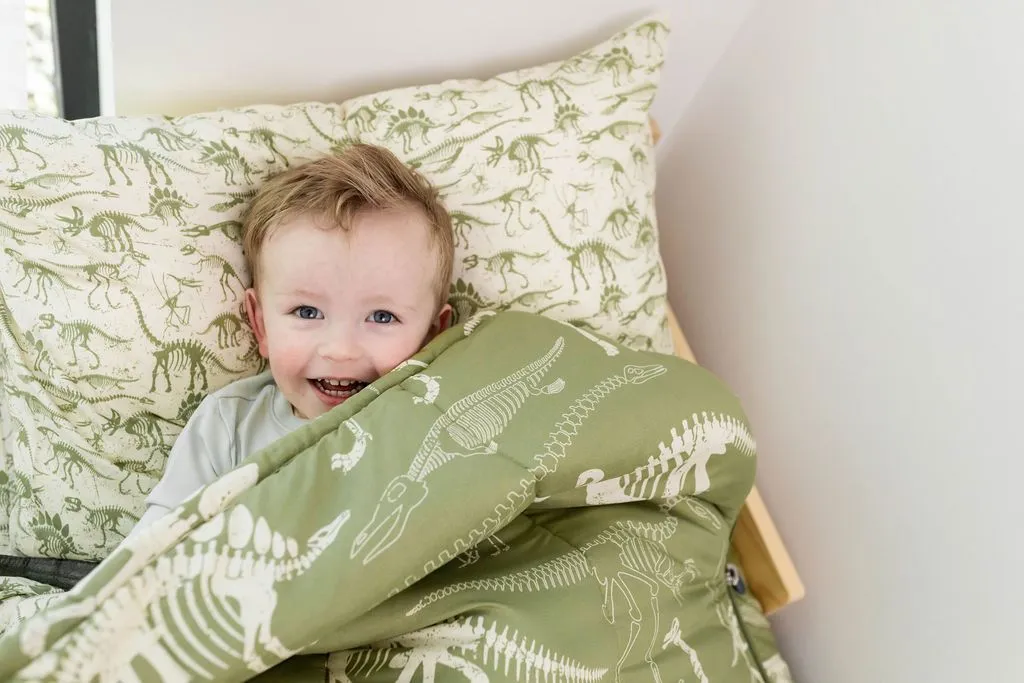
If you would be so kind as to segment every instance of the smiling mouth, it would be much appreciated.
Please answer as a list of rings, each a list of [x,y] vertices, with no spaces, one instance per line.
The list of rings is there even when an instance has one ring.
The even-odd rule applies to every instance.
[[[319,392],[329,397],[339,399],[346,399],[357,393],[369,384],[356,380],[342,380],[322,378],[308,380]]]

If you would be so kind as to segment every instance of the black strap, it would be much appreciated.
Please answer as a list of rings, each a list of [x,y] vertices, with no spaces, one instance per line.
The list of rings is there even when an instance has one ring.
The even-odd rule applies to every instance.
[[[28,578],[58,588],[69,590],[94,569],[100,562],[95,562],[75,560],[11,556],[0,554],[0,576],[11,576]]]

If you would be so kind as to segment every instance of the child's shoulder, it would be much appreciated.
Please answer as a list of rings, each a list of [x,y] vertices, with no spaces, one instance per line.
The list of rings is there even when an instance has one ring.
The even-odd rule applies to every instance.
[[[242,417],[258,405],[272,402],[277,391],[277,387],[269,370],[261,373],[234,381],[209,394],[202,400],[192,417],[193,421],[215,416],[226,422],[233,422]]]
[[[236,380],[211,393],[207,398],[215,401],[230,400],[234,399],[253,400],[263,393],[276,391],[276,385],[269,369],[261,373]]]

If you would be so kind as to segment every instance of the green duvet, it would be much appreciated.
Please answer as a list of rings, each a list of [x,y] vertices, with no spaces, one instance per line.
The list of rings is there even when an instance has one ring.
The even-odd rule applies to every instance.
[[[707,370],[671,356],[633,351],[565,324],[528,313],[480,315],[440,335],[425,350],[339,407],[251,458],[119,548],[71,592],[50,598],[49,607],[21,621],[0,640],[0,680],[107,681],[267,680],[312,681],[650,681],[661,682],[789,680],[769,636],[759,641],[749,626],[761,613],[725,579],[731,530],[755,476],[755,446],[737,399]]]

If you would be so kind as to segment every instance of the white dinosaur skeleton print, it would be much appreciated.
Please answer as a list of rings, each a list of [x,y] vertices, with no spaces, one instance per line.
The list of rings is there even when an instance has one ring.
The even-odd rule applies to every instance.
[[[640,385],[665,373],[666,368],[661,364],[639,365],[630,365],[623,366],[622,371],[611,375],[598,382],[572,403],[555,424],[534,460],[536,464],[531,468],[531,472],[539,480],[556,472],[560,463],[566,456],[585,420],[590,419],[600,403],[614,393],[624,387]],[[544,500],[540,497],[538,503]]]
[[[135,659],[142,658],[168,681],[215,678],[228,657],[242,660],[254,672],[267,668],[260,649],[282,659],[295,654],[272,633],[271,624],[277,601],[276,585],[302,575],[334,540],[350,514],[346,509],[310,536],[301,554],[298,542],[271,529],[264,517],[255,518],[245,505],[237,505],[228,513],[218,513],[186,542],[177,545],[173,556],[161,555],[153,566],[145,565],[136,574],[130,562],[120,574],[133,574],[125,581],[111,581],[98,594],[79,603],[61,605],[42,615],[50,625],[73,616],[88,616],[86,626],[59,659],[50,653],[39,657],[24,670],[25,675],[69,682],[98,679],[102,681],[136,680]],[[107,657],[92,657],[75,653],[98,647],[112,650]],[[35,632],[37,647],[46,633]],[[219,628],[211,629],[211,618]]]
[[[409,377],[407,381],[421,382],[425,387],[425,392],[423,396],[414,396],[413,403],[417,405],[432,405],[437,398],[440,392],[440,385],[438,381],[442,377],[438,376],[432,376],[421,373]]]
[[[528,593],[554,590],[580,583],[590,575],[590,566],[584,554],[577,550],[571,550],[564,554],[519,571],[492,578],[478,579],[453,583],[428,594],[406,612],[406,616],[413,616],[435,603],[467,591],[487,591],[517,593]]]
[[[430,366],[426,363],[415,358],[411,358],[404,361],[394,368],[394,372],[400,371],[406,367],[409,366],[419,367],[425,369]]]
[[[731,637],[733,654],[731,666],[735,667],[742,662],[749,672],[752,683],[764,683],[755,661],[748,642],[744,636],[737,614],[730,602],[725,601],[717,603],[715,611],[721,625],[727,629]]]
[[[586,470],[579,475],[578,486],[586,488],[586,500],[588,505],[602,505],[649,500],[670,500],[679,496],[690,471],[694,473],[694,494],[698,495],[708,490],[711,484],[706,467],[712,455],[723,455],[731,444],[741,453],[752,457],[755,451],[753,438],[745,426],[731,416],[704,412],[682,422],[682,434],[672,427],[670,444],[659,443],[659,455],[650,457],[647,463],[622,476],[606,480],[601,469]]]
[[[456,558],[460,568],[470,567],[480,560],[482,556],[493,557],[501,554],[509,550],[510,546],[501,539],[499,535],[496,533],[488,536],[478,544],[459,554]],[[483,555],[481,553],[482,547],[485,543],[490,547],[490,551]]]
[[[343,473],[348,473],[356,466],[365,454],[368,444],[372,440],[373,436],[359,425],[354,419],[349,419],[344,424],[347,429],[354,437],[354,441],[350,450],[344,453],[339,452],[332,455],[331,460],[331,470],[341,469]]]
[[[586,330],[576,325],[562,321],[558,321],[574,330],[598,346],[604,351],[606,355],[610,357],[618,355],[620,351],[616,345],[606,341],[592,334]]]
[[[468,336],[473,333],[483,320],[484,320],[497,314],[493,311],[482,311],[475,314],[464,323],[463,332],[464,336]]]
[[[786,662],[778,652],[763,662],[763,667],[768,677],[770,683],[793,683],[791,672]]]
[[[372,645],[373,649],[357,650],[335,653],[329,658],[328,668],[335,683],[350,683],[351,679],[367,677],[384,668],[401,669],[395,683],[410,683],[420,670],[424,683],[434,682],[439,666],[457,671],[473,683],[489,683],[489,672],[500,673],[503,680],[514,680],[521,683],[532,683],[542,679],[549,683],[595,683],[603,679],[608,670],[604,667],[591,667],[543,645],[534,638],[517,630],[479,616],[451,620]]]
[[[697,652],[685,642],[681,635],[680,623],[678,618],[674,617],[671,624],[669,632],[665,636],[662,645],[663,649],[667,649],[670,645],[674,645],[683,651],[689,659],[698,683],[710,683],[704,671],[699,659]]]
[[[477,526],[461,537],[456,539],[450,548],[446,548],[434,558],[427,561],[422,568],[422,575],[429,574],[459,557],[470,552],[486,539],[512,521],[519,512],[526,508],[533,498],[534,479],[525,477],[510,491],[506,494],[505,499],[497,504],[486,518]],[[407,588],[415,583],[419,578],[415,575],[407,575],[403,585]],[[397,593],[399,589],[395,588],[389,596],[390,597]]]
[[[63,620],[92,614],[100,604],[130,582],[130,577],[144,568],[146,564],[182,537],[197,519],[194,515],[183,519],[180,507],[155,521],[138,535],[127,540],[124,545],[132,552],[129,560],[114,579],[107,582],[97,594],[79,603],[73,602],[39,614],[27,622],[22,632],[20,645],[23,652],[31,656],[36,656],[42,653],[50,627]],[[256,463],[247,463],[226,474],[197,493],[199,497],[198,508],[205,519],[217,514],[257,481],[259,472]],[[196,532],[202,534],[204,527],[200,527]],[[206,526],[216,524],[212,519]]]
[[[455,459],[495,453],[497,449],[496,439],[526,401],[535,396],[557,394],[564,388],[565,382],[560,378],[542,386],[541,382],[562,353],[565,346],[565,337],[558,337],[549,350],[539,358],[506,377],[491,383],[458,401],[440,415],[429,430],[406,473],[396,476],[386,487],[370,520],[357,535],[351,549],[351,559],[362,555],[362,563],[368,564],[400,539],[411,515],[429,494],[427,479],[430,475]],[[451,444],[456,450],[445,450],[446,442]]]
[[[644,656],[656,681],[661,681],[660,672],[653,658],[658,636],[660,610],[658,603],[660,588],[665,587],[678,602],[682,587],[699,579],[694,560],[688,560],[677,568],[665,543],[677,531],[678,519],[668,516],[657,524],[629,521],[616,523],[579,548],[532,567],[491,579],[482,579],[455,583],[428,594],[409,610],[406,616],[412,616],[435,603],[466,591],[506,593],[550,591],[577,584],[592,578],[601,587],[604,598],[602,610],[607,622],[614,625],[624,612],[629,621],[629,639],[617,663],[616,678],[644,630],[651,634]],[[606,547],[614,551],[618,567],[611,573],[588,561],[587,554]]]

